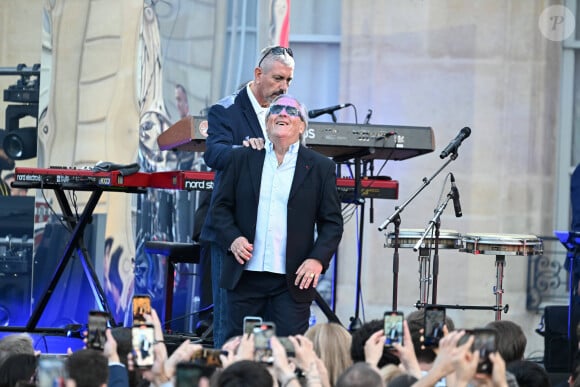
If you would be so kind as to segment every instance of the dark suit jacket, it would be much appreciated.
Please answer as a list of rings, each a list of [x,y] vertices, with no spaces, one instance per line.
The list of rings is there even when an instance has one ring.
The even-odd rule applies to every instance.
[[[259,122],[248,95],[247,88],[244,86],[236,93],[221,100],[210,108],[208,112],[208,135],[204,157],[206,164],[215,171],[214,187],[219,186],[222,171],[228,163],[233,146],[241,146],[243,141],[246,137],[253,138],[264,138],[263,133]],[[209,212],[204,223],[200,239],[206,241],[217,242],[217,230]],[[211,202],[213,202],[216,190],[213,191]]]
[[[333,161],[310,149],[300,146],[287,206],[287,228],[286,275],[288,287],[293,298],[298,302],[311,302],[315,294],[314,289],[301,290],[294,285],[296,270],[306,258],[315,258],[321,262],[324,270],[328,268],[331,259],[339,244],[343,230],[343,221],[340,202],[336,186],[336,167]],[[262,169],[266,150],[258,151],[248,148],[240,148],[231,152],[231,159],[223,173],[221,183],[216,192],[214,204],[211,211],[215,222],[219,227],[220,242],[227,250],[238,236],[245,236],[252,244],[255,236]],[[221,277],[221,286],[232,291],[239,282],[244,267],[229,253],[223,263]],[[315,227],[317,234],[315,239]]]

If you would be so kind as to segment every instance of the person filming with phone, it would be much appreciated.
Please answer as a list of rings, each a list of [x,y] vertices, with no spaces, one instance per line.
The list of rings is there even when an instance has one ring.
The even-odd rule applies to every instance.
[[[343,221],[336,183],[336,165],[332,160],[302,145],[301,140],[307,126],[307,109],[291,95],[283,94],[273,100],[266,114],[266,127],[267,137],[264,149],[238,148],[232,151],[230,160],[224,171],[210,213],[219,226],[220,241],[228,252],[223,262],[220,285],[226,289],[227,309],[227,336],[241,335],[244,316],[253,315],[275,323],[279,337],[301,334],[307,330],[311,304],[320,275],[327,269],[343,234]]]

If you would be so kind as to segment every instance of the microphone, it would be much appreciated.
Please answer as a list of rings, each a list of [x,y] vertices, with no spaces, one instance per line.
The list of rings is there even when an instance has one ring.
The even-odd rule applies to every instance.
[[[468,127],[463,127],[457,135],[447,146],[440,154],[440,158],[443,159],[449,155],[449,154],[457,152],[457,150],[463,141],[470,136],[472,130]]]
[[[460,201],[460,197],[458,189],[455,183],[455,179],[453,174],[451,173],[450,172],[451,190],[451,197],[452,197],[455,214],[456,217],[462,217],[462,211]]]
[[[312,110],[308,111],[308,117],[311,118],[315,118],[321,115],[326,114],[330,114],[336,111],[352,105],[351,103],[347,103],[345,104],[335,105],[335,106],[319,109]]]

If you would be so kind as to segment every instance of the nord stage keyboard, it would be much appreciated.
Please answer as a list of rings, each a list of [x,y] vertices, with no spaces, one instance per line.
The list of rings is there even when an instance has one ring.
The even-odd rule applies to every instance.
[[[213,190],[214,184],[214,172],[180,171],[168,171],[166,172],[157,172],[151,173],[150,182],[150,188],[166,189],[189,190],[195,190],[208,191]],[[361,197],[365,198],[384,199],[398,199],[398,181],[377,177],[373,178],[365,178],[361,179]],[[352,200],[354,195],[355,180],[350,178],[337,178],[337,187],[342,200],[347,202]]]
[[[338,161],[347,160],[352,158],[394,160],[403,160],[435,151],[434,133],[432,127],[385,125],[360,125],[351,124],[310,122],[305,135],[306,146],[315,150]],[[207,135],[208,125],[206,117],[191,116],[183,119],[174,124],[158,137],[157,141],[161,150],[175,150],[204,152]]]

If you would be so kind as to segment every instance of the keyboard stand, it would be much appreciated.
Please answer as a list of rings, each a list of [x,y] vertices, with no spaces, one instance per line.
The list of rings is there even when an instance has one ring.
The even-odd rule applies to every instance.
[[[84,244],[83,238],[85,229],[92,219],[92,215],[104,190],[120,191],[117,189],[109,189],[105,186],[89,186],[81,184],[43,184],[43,182],[22,182],[14,181],[11,186],[18,188],[34,189],[52,189],[62,211],[63,220],[72,232],[58,265],[48,286],[33,311],[25,327],[0,327],[0,331],[21,332],[63,332],[63,328],[37,328],[38,323],[50,299],[74,252],[76,251],[93,292],[95,298],[103,311],[109,314],[109,322],[111,327],[117,326],[104,292]],[[64,190],[90,191],[92,192],[78,220],[74,213]],[[123,192],[141,193],[143,190],[130,187]]]

